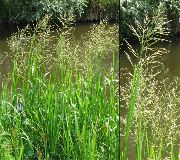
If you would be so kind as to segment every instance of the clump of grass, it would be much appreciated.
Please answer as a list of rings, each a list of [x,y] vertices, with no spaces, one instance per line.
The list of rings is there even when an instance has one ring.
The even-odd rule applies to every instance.
[[[162,48],[154,48],[153,46],[161,41],[165,41],[164,36],[168,35],[168,31],[166,27],[167,22],[165,17],[163,17],[164,9],[163,5],[160,5],[154,16],[152,20],[148,19],[148,17],[145,18],[144,24],[137,22],[137,28],[130,26],[135,35],[138,39],[140,44],[140,48],[138,52],[127,42],[128,47],[130,51],[138,60],[138,64],[133,64],[128,54],[127,55],[134,68],[134,74],[130,76],[130,80],[127,83],[127,87],[121,86],[121,101],[122,103],[120,107],[128,109],[128,116],[121,115],[121,126],[125,126],[121,130],[121,136],[125,136],[124,141],[123,149],[121,153],[122,159],[127,159],[127,152],[129,148],[128,143],[130,134],[133,142],[132,145],[135,144],[136,152],[136,157],[138,160],[145,159],[160,159],[164,158],[168,155],[171,155],[172,160],[175,155],[173,147],[176,144],[179,132],[178,122],[179,116],[179,111],[178,107],[180,103],[179,94],[179,79],[170,80],[165,76],[161,66],[162,66],[158,58],[162,58],[167,51],[166,49]],[[168,154],[168,148],[171,144],[171,150]],[[147,55],[147,51],[151,51],[151,54]]]
[[[88,33],[89,38],[83,39],[83,43],[87,45],[79,54],[80,46],[73,44],[68,38],[68,33],[62,32],[55,45],[52,45],[51,28],[48,24],[47,18],[39,23],[33,31],[28,27],[12,36],[8,43],[11,48],[12,70],[4,81],[2,85],[0,109],[0,149],[5,152],[0,152],[0,157],[3,157],[4,153],[11,159],[32,159],[36,158],[49,160],[54,159],[118,159],[119,144],[118,110],[118,103],[117,84],[114,61],[110,67],[104,67],[100,75],[99,68],[94,71],[94,66],[101,66],[93,63],[84,64],[91,61],[95,57],[100,65],[101,61],[101,57],[111,54],[115,54],[118,49],[118,44],[114,39],[111,33],[117,34],[116,26],[106,30],[106,24],[102,24],[93,27],[93,33]],[[82,54],[86,54],[87,58],[82,62],[85,67],[86,74],[78,70],[82,67],[76,61],[82,58]],[[101,41],[97,40],[91,37],[101,37]],[[102,38],[103,33],[107,35]],[[112,49],[112,53],[107,50]],[[113,41],[115,45],[111,44]]]

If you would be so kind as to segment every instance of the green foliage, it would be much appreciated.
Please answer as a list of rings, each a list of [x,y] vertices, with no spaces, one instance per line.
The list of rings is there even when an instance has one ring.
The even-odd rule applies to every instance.
[[[73,15],[77,20],[81,20],[83,21],[90,20],[94,18],[98,20],[105,19],[103,18],[113,19],[117,19],[118,14],[119,4],[117,0],[109,1],[111,0],[94,0],[96,1],[88,0],[30,0],[26,1],[22,0],[1,0],[0,5],[0,20],[12,22],[16,23],[21,22],[29,23],[30,22],[34,22],[39,20],[46,15],[52,16],[52,20],[56,22],[59,19],[63,19]]]
[[[61,18],[75,13],[79,15],[82,14],[83,10],[84,6],[85,8],[86,1],[84,0],[76,0],[78,1],[70,0],[50,0],[52,1],[46,0],[31,0],[27,1],[19,0],[12,0],[6,1],[4,0],[0,3],[3,3],[6,9],[5,11],[7,19],[14,22],[31,22],[36,21],[47,15],[47,14],[52,16],[53,20],[57,20],[57,18]]]
[[[163,3],[166,10],[167,11],[163,14],[166,14],[168,18],[168,20],[172,20],[171,25],[172,33],[175,32],[176,32],[176,28],[178,24],[179,18],[177,15],[179,15],[180,6],[178,0],[169,1],[161,0],[124,0],[120,1],[120,21],[121,31],[121,35],[132,36],[132,32],[129,29],[127,25],[128,24],[134,24],[138,21],[142,22],[145,16],[148,15],[151,19],[153,10],[157,9],[157,6],[162,3],[162,5]]]
[[[123,148],[121,152],[121,156],[123,160],[127,159],[128,144],[131,134],[131,145],[136,145],[136,159],[140,160],[145,159],[163,159],[168,156],[171,156],[171,160],[177,157],[174,152],[174,147],[178,139],[179,129],[178,123],[179,115],[179,111],[178,106],[180,105],[179,92],[180,94],[179,85],[180,78],[168,79],[162,69],[161,64],[158,59],[162,58],[168,51],[164,48],[154,48],[154,45],[162,41],[166,41],[166,37],[169,33],[166,26],[167,22],[166,16],[164,13],[164,7],[161,3],[153,13],[153,19],[149,18],[148,16],[144,17],[143,24],[141,21],[137,21],[135,26],[129,25],[130,28],[135,36],[139,40],[140,48],[136,51],[127,41],[127,45],[130,52],[137,60],[137,64],[133,64],[128,53],[127,56],[131,63],[134,71],[133,75],[130,73],[124,73],[120,78],[129,74],[128,80],[125,86],[121,86],[121,107],[127,110],[127,115],[121,115],[121,121],[123,128],[121,128],[121,134],[124,138]],[[168,147],[171,147],[170,153]]]
[[[118,14],[119,12],[119,1],[117,0],[100,0],[100,5],[102,5],[102,11],[101,16],[102,14],[102,19],[107,18],[110,20],[114,20],[115,21],[119,20]]]
[[[152,6],[148,3],[147,2],[142,0],[140,1],[128,1],[124,0],[120,2],[120,21],[121,31],[121,35],[133,36],[131,31],[127,25],[128,24],[135,24],[137,20],[142,22],[142,19],[143,21],[145,15],[152,11]]]
[[[87,0],[87,6],[85,10],[84,9],[85,14],[84,12],[82,20],[86,20],[91,21],[93,20],[98,21],[104,19],[112,20],[117,21],[119,17],[118,18],[119,6],[119,1],[117,0]]]
[[[83,40],[83,44],[87,45],[83,51],[79,52],[79,44],[73,44],[69,38],[70,31],[61,32],[56,44],[52,45],[53,38],[51,33],[51,29],[46,18],[38,24],[34,30],[28,27],[13,35],[9,41],[9,45],[11,50],[12,70],[4,81],[2,89],[0,93],[1,98],[0,109],[0,128],[7,134],[0,134],[0,148],[5,148],[6,142],[10,147],[5,151],[10,158],[18,160],[23,159],[34,159],[34,158],[50,160],[55,159],[78,159],[82,160],[109,159],[118,159],[119,145],[118,137],[119,139],[118,112],[119,107],[118,104],[119,100],[117,92],[118,88],[115,71],[116,67],[114,60],[110,68],[106,67],[100,68],[103,58],[109,54],[114,55],[118,49],[118,41],[113,47],[112,43],[117,35],[117,26],[109,27],[102,23],[98,26],[94,26],[92,29]],[[88,55],[80,66],[81,53]],[[88,62],[88,69],[83,70],[82,66],[86,66],[85,62]],[[97,60],[97,64],[91,61]],[[1,140],[7,138],[5,142]],[[99,56],[95,53],[101,53]],[[71,56],[75,53],[75,57]]]

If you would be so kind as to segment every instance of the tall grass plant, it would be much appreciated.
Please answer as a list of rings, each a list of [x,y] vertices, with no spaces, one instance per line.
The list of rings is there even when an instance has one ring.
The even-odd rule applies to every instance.
[[[179,112],[178,107],[180,102],[179,95],[179,79],[169,80],[162,69],[162,64],[158,59],[163,57],[168,51],[164,48],[155,48],[154,46],[167,39],[163,38],[168,35],[169,31],[166,27],[167,21],[166,17],[164,17],[164,7],[161,3],[157,10],[155,10],[153,20],[145,16],[143,23],[137,22],[137,27],[129,26],[132,31],[139,41],[140,47],[138,51],[133,48],[127,41],[127,43],[129,50],[132,54],[138,61],[138,63],[134,65],[131,60],[130,56],[127,53],[127,56],[134,69],[134,73],[128,75],[131,75],[130,81],[128,81],[127,87],[121,86],[121,100],[122,104],[121,107],[126,109],[128,113],[127,116],[121,115],[121,126],[125,126],[121,130],[121,139],[125,139],[124,140],[123,148],[121,152],[121,158],[125,160],[128,158],[129,142],[130,136],[131,134],[131,142],[136,150],[134,157],[139,160],[144,159],[161,159],[167,156],[171,156],[171,160],[175,158],[174,146],[177,142],[179,134],[179,128],[178,124],[179,116]],[[168,152],[169,147],[172,149]]]
[[[107,28],[107,24],[102,23],[98,26],[94,26],[91,33],[89,32],[83,42],[86,47],[80,52],[81,47],[73,41],[72,42],[68,31],[62,32],[53,46],[52,43],[53,39],[51,33],[51,28],[48,24],[48,18],[38,23],[33,31],[29,26],[13,35],[9,40],[9,44],[11,51],[9,55],[12,61],[12,70],[7,75],[2,85],[0,109],[0,150],[4,151],[0,153],[0,158],[6,154],[6,159],[14,159],[18,160],[23,159],[64,159],[118,159],[119,146],[118,105],[119,100],[117,92],[118,87],[115,61],[109,66],[102,68],[102,61],[106,56],[111,55],[110,58],[117,54],[118,48],[117,36],[117,26]]]

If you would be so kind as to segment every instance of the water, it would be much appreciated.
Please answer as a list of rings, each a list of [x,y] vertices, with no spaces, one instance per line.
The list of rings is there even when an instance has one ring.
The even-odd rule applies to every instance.
[[[10,51],[7,40],[9,39],[12,34],[18,31],[18,28],[24,28],[22,27],[24,26],[20,27],[13,25],[9,25],[5,24],[7,25],[0,25],[0,84],[1,84],[4,77],[5,73],[11,69],[11,63],[10,59],[7,59],[1,63],[2,61],[2,57]],[[71,30],[72,35],[75,37],[76,41],[80,41],[81,40],[81,36],[85,34],[89,31],[90,31],[93,24],[80,24],[73,27],[75,28]],[[58,33],[55,29],[53,33],[52,33],[54,37],[58,36]]]
[[[166,59],[165,64],[169,69],[171,76],[176,76],[180,77],[180,40],[177,41],[170,46],[170,52],[167,57],[167,61]]]
[[[1,26],[0,27],[0,51],[1,53],[9,51],[9,48],[7,44],[7,40],[11,35],[12,34],[18,31],[18,26],[12,25],[3,25]],[[76,40],[80,40],[82,35],[86,33],[90,30],[93,25],[94,24],[79,24],[81,25],[76,25],[74,28],[74,30],[72,30],[72,34],[75,36]],[[56,31],[54,32],[55,36],[58,36],[58,34]]]

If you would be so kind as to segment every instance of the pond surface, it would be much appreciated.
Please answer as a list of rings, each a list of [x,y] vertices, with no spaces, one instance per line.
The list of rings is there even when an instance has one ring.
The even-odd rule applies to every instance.
[[[18,31],[18,27],[14,25],[0,25],[0,51],[1,53],[5,51],[8,51],[9,48],[7,44],[7,40],[11,35],[12,34]],[[74,26],[74,30],[72,30],[73,35],[74,35],[77,40],[80,40],[81,36],[89,31],[90,31],[90,30],[93,25],[94,24],[81,24]],[[56,37],[57,34],[58,36],[58,33],[56,32],[54,32]]]

